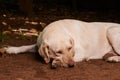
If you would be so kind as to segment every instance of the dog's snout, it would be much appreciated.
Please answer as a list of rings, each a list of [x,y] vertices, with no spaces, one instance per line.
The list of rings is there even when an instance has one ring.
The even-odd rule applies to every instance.
[[[68,64],[68,67],[72,68],[73,66],[74,68],[74,64]]]
[[[74,62],[72,61],[68,64],[68,67],[71,67],[69,68],[74,67]]]

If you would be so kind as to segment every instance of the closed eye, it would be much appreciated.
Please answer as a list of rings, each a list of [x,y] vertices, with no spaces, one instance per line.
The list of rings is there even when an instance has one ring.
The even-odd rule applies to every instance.
[[[70,47],[69,46],[68,51],[70,51],[72,47]]]
[[[57,51],[56,53],[62,54],[62,51]]]

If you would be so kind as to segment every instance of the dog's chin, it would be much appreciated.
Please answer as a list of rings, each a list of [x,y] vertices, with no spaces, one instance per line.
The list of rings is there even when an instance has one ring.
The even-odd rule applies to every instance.
[[[52,69],[56,69],[57,67],[61,67],[62,66],[60,61],[57,61],[53,60],[52,63],[51,67]]]
[[[59,68],[57,67],[69,68],[73,68],[75,66],[73,65],[68,66],[70,65],[60,65],[56,64],[58,65],[52,65],[51,68],[54,69]]]
[[[68,68],[67,64],[66,66],[58,65],[59,64],[55,65],[52,65],[51,68],[54,69],[61,67]]]
[[[58,62],[56,63],[52,63],[51,68],[54,69],[58,68],[59,67],[67,68],[71,68],[74,67],[74,64],[70,65],[72,64],[60,63],[62,62]]]

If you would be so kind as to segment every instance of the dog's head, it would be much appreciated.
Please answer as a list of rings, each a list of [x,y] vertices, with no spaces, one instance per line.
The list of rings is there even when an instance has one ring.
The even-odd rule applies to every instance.
[[[42,43],[38,51],[39,51],[39,53],[43,58],[46,63],[49,63],[51,58],[52,60],[53,58],[52,64],[52,68],[55,68],[59,66],[68,67],[73,67],[74,65],[74,63],[73,58],[75,53],[74,48],[74,40],[70,38],[71,39],[58,39],[52,42],[46,41]]]

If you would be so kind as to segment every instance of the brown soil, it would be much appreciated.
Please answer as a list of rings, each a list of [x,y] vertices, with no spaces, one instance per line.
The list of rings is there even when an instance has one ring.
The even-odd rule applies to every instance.
[[[0,80],[120,80],[120,63],[109,63],[102,60],[89,60],[91,61],[77,63],[75,67],[73,68],[61,68],[53,69],[49,68],[52,66],[50,64],[46,64],[33,53],[27,53],[26,51],[26,53],[15,55],[8,55],[8,54],[3,57],[1,53],[0,60]],[[116,22],[120,23],[120,15],[115,12],[105,12],[99,11],[101,12],[93,11],[82,11],[78,13],[71,12],[66,10],[62,11],[52,9],[50,13],[50,11],[45,11],[39,12],[39,15],[37,15],[31,16],[33,17],[28,20],[33,21],[43,22],[47,24],[53,21],[65,18],[71,18],[78,19],[86,21],[99,21]],[[8,16],[10,13],[7,14],[7,17],[4,17],[3,14],[0,14],[0,31],[1,33],[7,30],[9,31],[10,30],[9,27],[17,29],[20,28],[25,28],[29,29],[33,28],[39,30],[37,31],[41,31],[42,30],[41,25],[37,25],[25,24],[25,18],[21,16],[17,15]],[[33,37],[26,37],[15,34],[13,32],[9,34],[7,34],[8,37],[3,40],[0,36],[0,46],[7,45],[18,46],[32,44],[36,42],[36,37],[32,36]],[[11,17],[17,18],[14,20],[15,19],[12,20],[8,19]],[[3,21],[7,23],[7,25],[3,25],[2,23]]]

